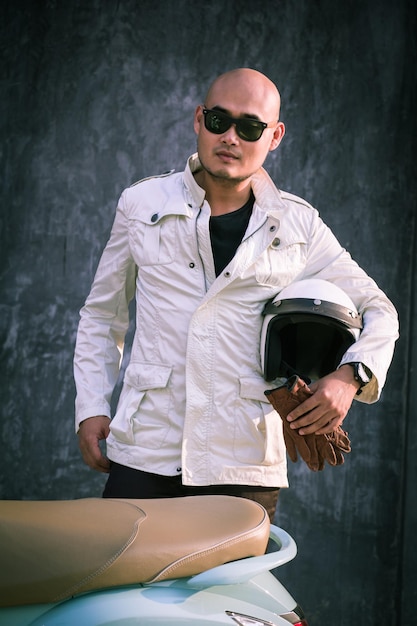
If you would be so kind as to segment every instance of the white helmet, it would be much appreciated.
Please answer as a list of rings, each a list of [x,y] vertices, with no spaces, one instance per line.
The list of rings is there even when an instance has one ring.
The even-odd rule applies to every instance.
[[[362,326],[361,317],[352,301],[344,291],[332,283],[319,279],[307,279],[292,283],[281,291],[275,299],[266,305],[263,313],[264,319],[261,335],[261,363],[265,380],[271,381],[278,377],[287,377],[296,374],[305,379],[316,380],[336,369],[344,353],[358,339]]]

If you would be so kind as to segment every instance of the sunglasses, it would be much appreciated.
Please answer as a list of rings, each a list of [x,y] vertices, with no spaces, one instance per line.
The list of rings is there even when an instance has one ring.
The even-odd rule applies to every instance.
[[[246,141],[253,142],[259,140],[266,128],[274,126],[275,122],[269,125],[266,123],[256,119],[248,118],[234,118],[219,110],[216,110],[204,108],[203,111],[205,127],[209,132],[216,134],[224,134],[234,123],[237,135],[242,139]]]

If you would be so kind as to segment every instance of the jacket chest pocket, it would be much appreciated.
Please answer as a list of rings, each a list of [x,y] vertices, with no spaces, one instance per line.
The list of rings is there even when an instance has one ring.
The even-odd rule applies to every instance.
[[[277,245],[271,244],[268,248],[255,264],[255,277],[257,282],[261,284],[279,286],[284,286],[296,278],[301,272],[305,266],[307,253],[307,243],[302,241],[285,244],[282,243]]]
[[[176,258],[177,252],[179,230],[178,225],[178,218],[174,216],[169,216],[159,219],[156,213],[148,222],[137,219],[131,219],[129,225],[129,242],[134,259],[138,267],[169,264]],[[158,220],[153,224],[152,219]]]

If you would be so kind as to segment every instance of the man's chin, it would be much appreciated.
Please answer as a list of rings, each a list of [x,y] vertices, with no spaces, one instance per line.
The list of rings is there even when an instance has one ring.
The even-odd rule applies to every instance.
[[[233,168],[220,168],[212,169],[207,167],[202,163],[202,167],[206,174],[211,178],[217,182],[222,182],[232,184],[237,184],[242,182],[250,178],[250,175],[243,175],[233,171]]]

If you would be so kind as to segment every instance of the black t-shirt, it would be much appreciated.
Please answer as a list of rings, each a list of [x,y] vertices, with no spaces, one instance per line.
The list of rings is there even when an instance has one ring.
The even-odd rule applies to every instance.
[[[216,276],[218,276],[231,260],[240,244],[245,233],[251,216],[254,202],[254,196],[251,191],[251,196],[244,206],[230,213],[210,217],[210,230],[211,242],[215,266]]]

